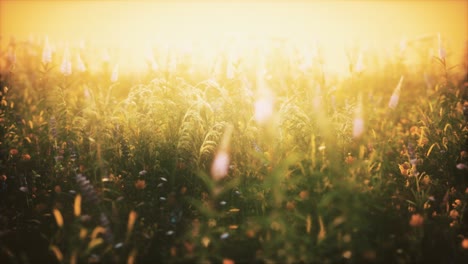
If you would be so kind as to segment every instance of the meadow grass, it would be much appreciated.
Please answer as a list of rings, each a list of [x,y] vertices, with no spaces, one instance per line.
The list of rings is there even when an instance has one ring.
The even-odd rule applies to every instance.
[[[156,47],[147,72],[130,74],[94,53],[76,49],[53,53],[47,43],[17,42],[1,48],[0,140],[1,144],[1,263],[126,263],[461,263],[468,258],[468,153],[466,120],[468,114],[466,62],[451,61],[449,56],[427,56],[431,43],[394,53],[383,59],[374,54],[351,54],[349,75],[337,76],[324,72],[320,53],[310,59],[288,44],[275,44],[266,50],[258,48],[236,58],[223,51],[209,64],[197,66],[190,54],[173,54],[163,57]],[[97,70],[89,70],[89,63],[101,63]],[[408,63],[410,56],[419,58]]]

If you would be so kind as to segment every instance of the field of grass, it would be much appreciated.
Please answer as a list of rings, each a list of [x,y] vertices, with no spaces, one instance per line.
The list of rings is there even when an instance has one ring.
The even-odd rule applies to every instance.
[[[94,50],[79,47],[53,50],[45,41],[17,41],[1,47],[0,64],[0,263],[378,263],[463,263],[468,257],[468,96],[467,61],[453,60],[434,39],[411,41],[387,55],[349,51],[350,65],[348,74],[335,75],[324,72],[320,50],[313,47],[307,53],[288,42],[273,40],[236,54],[230,45],[208,60],[194,53],[171,52],[156,46],[151,49],[147,72],[129,73]]]

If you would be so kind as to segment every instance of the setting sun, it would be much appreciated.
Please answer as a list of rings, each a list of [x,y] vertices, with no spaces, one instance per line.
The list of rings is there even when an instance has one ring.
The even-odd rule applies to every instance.
[[[148,48],[157,45],[164,45],[174,49],[189,49],[195,46],[209,51],[218,50],[228,42],[234,40],[248,46],[254,45],[260,40],[268,38],[284,39],[305,45],[317,42],[328,65],[324,65],[329,71],[342,72],[347,69],[348,62],[345,52],[345,48],[355,48],[387,50],[399,45],[400,41],[435,34],[442,32],[454,55],[461,56],[467,38],[468,26],[468,1],[412,1],[408,2],[392,1],[287,1],[241,1],[237,3],[225,1],[78,1],[3,1],[0,4],[0,32],[4,40],[12,36],[23,38],[30,36],[41,39],[46,36],[57,45],[67,45],[77,46],[82,41],[92,47],[118,49],[114,59],[131,68],[144,68]]]

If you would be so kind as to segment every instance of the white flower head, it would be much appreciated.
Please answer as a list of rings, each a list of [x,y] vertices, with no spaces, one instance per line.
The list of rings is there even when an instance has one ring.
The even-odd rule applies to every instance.
[[[353,137],[356,138],[360,137],[363,134],[364,130],[364,121],[362,117],[357,117],[354,119],[353,126]]]
[[[399,100],[400,93],[403,80],[404,80],[404,76],[401,76],[398,84],[392,94],[388,105],[390,107],[388,108],[394,109],[397,107]]]
[[[365,66],[364,65],[363,59],[363,55],[362,51],[361,51],[358,56],[354,69],[355,72],[360,73],[363,71],[364,71]]]
[[[229,154],[224,150],[220,150],[216,155],[213,163],[211,169],[211,174],[214,180],[219,180],[227,176],[229,168],[230,159]]]
[[[442,38],[441,40],[441,35],[442,34],[438,33],[438,55],[439,59],[444,60],[445,60],[446,56],[446,51],[444,47],[443,48]]]
[[[262,124],[267,122],[271,117],[273,114],[273,102],[272,98],[268,97],[262,97],[255,102],[255,119],[258,123]]]
[[[44,42],[44,44],[42,56],[42,62],[45,64],[51,63],[52,61],[52,50],[49,43],[48,37],[46,35]]]
[[[72,66],[70,58],[69,50],[68,47],[66,47],[64,53],[62,63],[60,69],[61,72],[66,76],[71,75],[72,71]]]
[[[84,72],[86,71],[86,67],[84,63],[81,58],[80,54],[78,52],[77,57],[77,70],[80,72]]]
[[[211,174],[214,180],[217,181],[227,176],[228,174],[230,162],[230,157],[228,152],[230,143],[230,139],[233,131],[233,126],[228,124],[225,131],[217,153],[213,162],[211,169]]]
[[[359,102],[357,107],[355,111],[355,115],[353,123],[353,138],[359,138],[364,132],[364,123],[362,107],[362,100],[363,99],[359,98]]]
[[[120,65],[116,64],[112,72],[111,78],[111,82],[117,82],[119,77],[119,66]]]

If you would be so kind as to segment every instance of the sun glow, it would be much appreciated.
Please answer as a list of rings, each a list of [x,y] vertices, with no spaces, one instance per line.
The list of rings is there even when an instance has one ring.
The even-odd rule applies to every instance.
[[[326,62],[324,69],[329,72],[346,72],[349,67],[348,49],[357,47],[367,50],[387,50],[399,44],[403,38],[443,32],[445,38],[451,40],[449,44],[454,53],[461,54],[468,31],[467,15],[468,5],[466,1],[414,1],[410,3],[402,3],[395,1],[378,1],[374,3],[367,1],[315,1],[311,3],[304,1],[261,1],[250,3],[245,2],[179,1],[172,2],[128,1],[2,1],[0,5],[1,19],[0,31],[3,37],[14,35],[20,38],[30,35],[42,39],[47,36],[63,51],[67,42],[72,46],[83,46],[83,40],[92,47],[107,48],[112,50],[111,63],[120,64],[122,70],[133,70],[137,71],[148,68],[148,63],[156,71],[162,62],[153,59],[151,47],[166,47],[179,53],[202,53],[197,60],[205,60],[213,57],[217,52],[234,43],[242,49],[262,46],[262,39],[274,39],[280,42],[285,40],[301,44],[308,48],[309,59],[305,60],[304,66],[310,66],[312,57],[317,56],[318,49]],[[365,54],[360,51],[356,66],[362,66]]]

